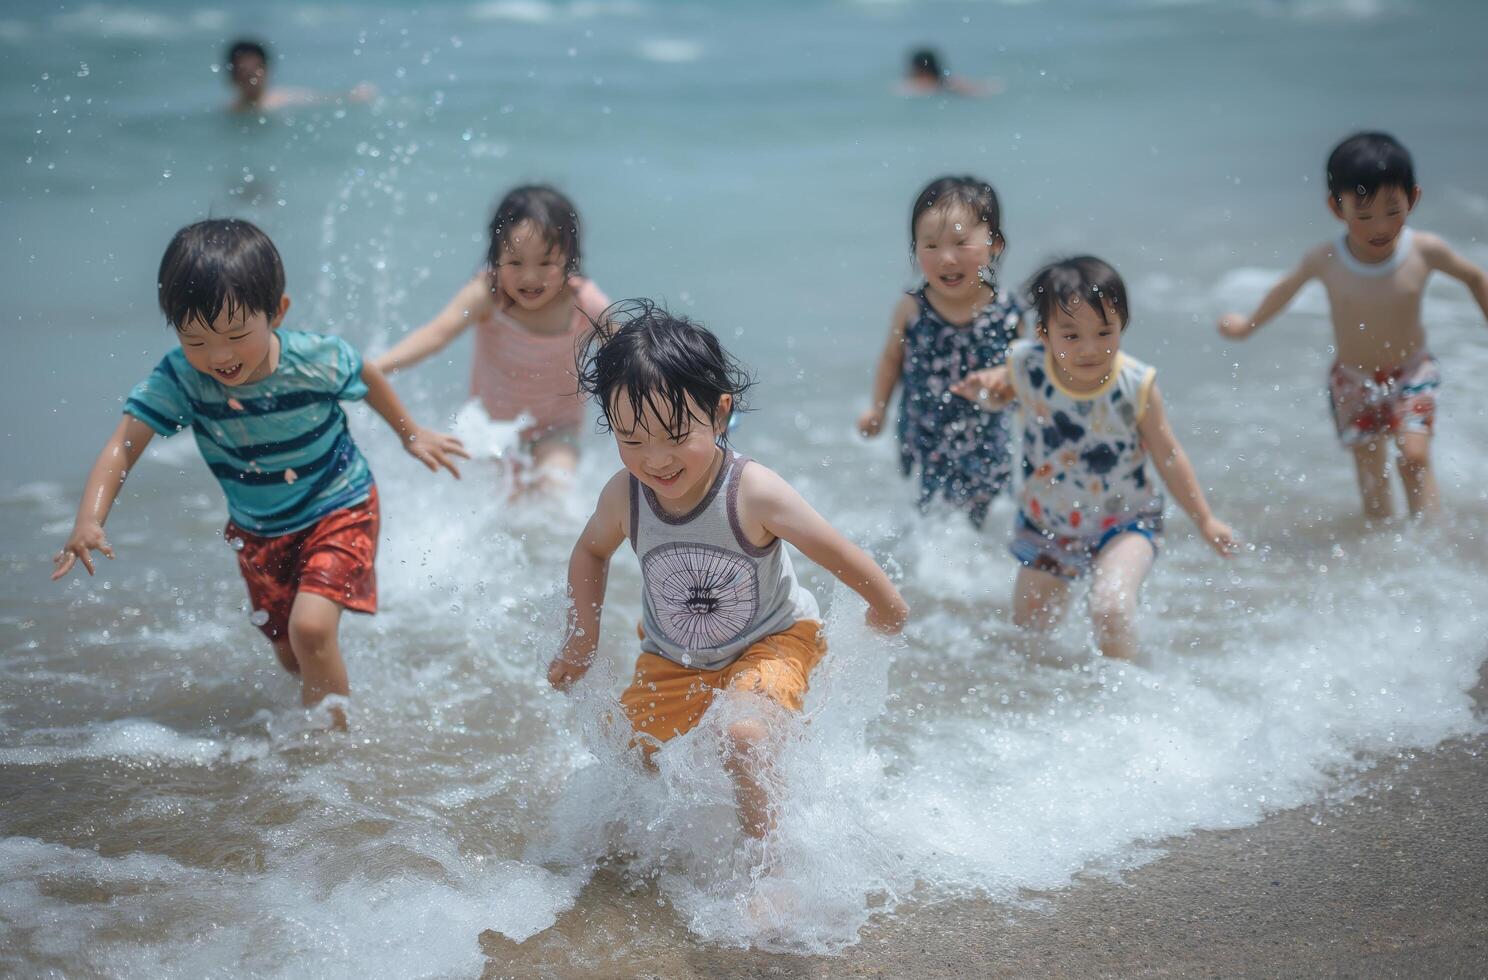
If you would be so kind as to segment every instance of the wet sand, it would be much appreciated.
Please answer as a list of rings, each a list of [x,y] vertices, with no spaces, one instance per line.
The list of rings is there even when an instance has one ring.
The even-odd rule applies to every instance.
[[[978,900],[905,907],[866,932],[862,943],[837,957],[811,957],[696,947],[675,924],[658,925],[654,892],[624,893],[617,877],[597,876],[580,903],[547,932],[520,945],[489,935],[480,940],[489,960],[485,976],[744,978],[1176,977],[1488,977],[1488,734],[1384,760],[1354,781],[1334,799],[1279,813],[1248,828],[1199,834],[1162,843],[1165,856],[1116,878],[1087,878],[1062,891],[1026,897],[1043,903],[1036,912]]]

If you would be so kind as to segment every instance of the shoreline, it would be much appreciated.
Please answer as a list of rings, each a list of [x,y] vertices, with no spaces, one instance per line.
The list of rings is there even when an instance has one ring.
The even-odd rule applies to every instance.
[[[1350,795],[1279,812],[1245,828],[1202,832],[1156,844],[1165,854],[1148,864],[1112,877],[1083,876],[1063,890],[1032,896],[1047,906],[1037,911],[974,899],[902,907],[890,918],[867,928],[862,942],[838,956],[801,956],[707,947],[679,948],[654,933],[636,937],[637,951],[615,959],[596,947],[621,924],[602,911],[570,909],[550,931],[521,945],[488,935],[480,940],[488,961],[482,977],[611,975],[650,978],[908,978],[1200,976],[1482,976],[1488,972],[1488,732],[1383,759],[1351,781]],[[620,882],[597,879],[589,884],[620,899]]]

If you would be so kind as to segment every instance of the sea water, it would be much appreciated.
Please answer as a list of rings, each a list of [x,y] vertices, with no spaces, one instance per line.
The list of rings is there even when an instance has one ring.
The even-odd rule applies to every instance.
[[[1446,377],[1435,453],[1448,520],[1364,532],[1349,459],[1335,444],[1322,391],[1331,331],[1317,290],[1244,346],[1216,337],[1216,314],[1248,307],[1305,248],[1339,230],[1325,208],[1321,165],[1332,143],[1361,126],[1394,131],[1413,149],[1425,195],[1412,220],[1486,265],[1481,4],[1370,0],[1217,2],[853,3],[493,2],[205,7],[159,3],[9,6],[0,17],[0,267],[6,322],[0,527],[0,965],[20,974],[423,976],[479,972],[484,934],[533,970],[613,972],[644,948],[714,944],[830,953],[919,903],[970,895],[1016,907],[1083,874],[1110,874],[1150,859],[1172,835],[1253,823],[1269,812],[1349,792],[1370,762],[1483,728],[1471,695],[1484,655],[1487,426],[1478,380],[1488,369],[1482,314],[1455,281],[1434,279],[1425,314]],[[780,720],[779,829],[762,849],[741,844],[717,752],[728,703],[640,775],[609,724],[634,651],[640,581],[628,550],[616,557],[599,663],[572,699],[547,690],[543,670],[561,639],[563,565],[600,485],[618,465],[611,441],[591,433],[572,495],[513,507],[496,463],[471,462],[461,483],[426,473],[362,405],[348,411],[382,489],[379,616],[346,618],[342,637],[354,689],[349,735],[307,735],[297,690],[255,629],[222,527],[223,499],[186,437],[154,441],[108,522],[118,559],[56,585],[46,580],[88,470],[128,391],[174,343],[155,306],[154,269],[172,231],[204,216],[242,215],[264,226],[284,253],[294,328],[333,331],[374,352],[433,314],[480,265],[490,205],[510,185],[553,180],[576,198],[585,224],[585,269],[611,296],[650,295],[712,326],[760,379],[734,443],[785,475],[828,517],[893,571],[916,615],[902,640],[877,639],[862,626],[862,602],[810,565],[802,576],[827,607],[831,653],[814,678],[802,720]],[[915,514],[889,437],[865,442],[852,432],[896,296],[911,283],[906,212],[920,185],[944,172],[985,175],[1002,194],[1009,248],[999,274],[1016,284],[1050,255],[1094,251],[1126,276],[1135,313],[1123,348],[1154,364],[1171,414],[1216,509],[1247,541],[1234,561],[1215,559],[1178,512],[1141,604],[1145,669],[1099,660],[1081,616],[1041,643],[1009,627],[1011,507],[1000,502],[982,534],[955,516]],[[333,92],[371,81],[377,101],[229,118],[220,51],[240,33],[269,40],[276,83]],[[425,422],[459,427],[491,457],[504,436],[465,414],[468,338],[395,382]],[[1006,86],[987,100],[901,98],[892,91],[908,48],[935,43],[953,71]]]

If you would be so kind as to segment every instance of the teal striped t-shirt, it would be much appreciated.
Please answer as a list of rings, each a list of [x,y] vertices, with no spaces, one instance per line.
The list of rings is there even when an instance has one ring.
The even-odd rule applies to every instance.
[[[306,528],[333,511],[353,506],[368,498],[373,482],[369,466],[351,438],[340,400],[361,400],[368,392],[361,378],[362,357],[339,337],[279,329],[280,355],[276,371],[260,382],[231,387],[192,367],[179,347],[164,357],[148,378],[133,388],[123,410],[165,437],[190,426],[202,456],[224,490],[231,520],[246,532],[262,536],[279,536]]]

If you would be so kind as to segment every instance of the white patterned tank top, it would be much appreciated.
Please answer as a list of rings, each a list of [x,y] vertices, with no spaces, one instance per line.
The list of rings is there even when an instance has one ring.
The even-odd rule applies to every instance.
[[[750,459],[725,449],[727,456],[706,496],[691,512],[676,517],[665,512],[651,490],[630,477],[630,541],[640,561],[643,580],[643,649],[690,668],[713,670],[727,666],[761,638],[789,629],[796,621],[820,619],[815,597],[797,582],[786,547],[779,538],[764,548],[755,548],[743,534],[737,511],[739,479]]]
[[[1066,537],[1097,537],[1114,527],[1140,519],[1161,519],[1164,497],[1152,478],[1138,426],[1145,412],[1155,377],[1155,369],[1123,353],[1118,355],[1116,369],[1103,386],[1089,393],[1073,393],[1061,385],[1045,346],[1034,340],[1018,340],[1011,346],[1008,358],[1011,380],[1021,412],[1023,465],[1020,504],[1024,515],[1035,527]]]

